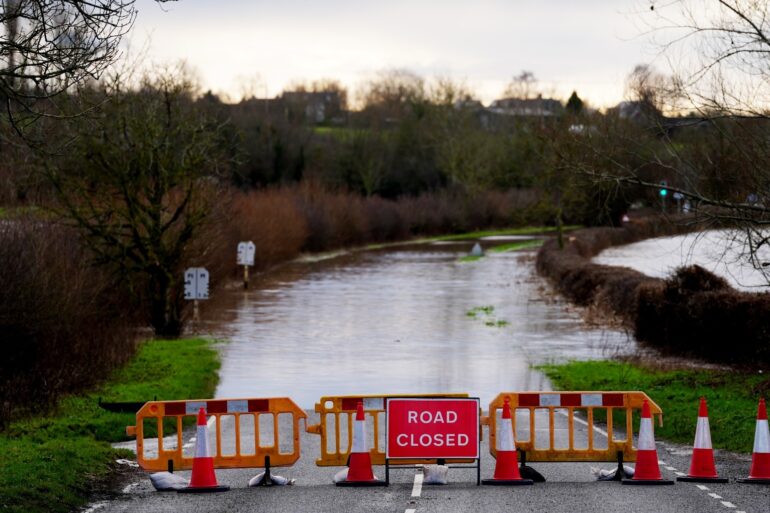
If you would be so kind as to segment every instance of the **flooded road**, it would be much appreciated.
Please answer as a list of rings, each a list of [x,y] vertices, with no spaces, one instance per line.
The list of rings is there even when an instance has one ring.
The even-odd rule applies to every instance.
[[[228,341],[221,345],[222,363],[217,397],[291,396],[301,407],[311,408],[322,395],[355,394],[467,392],[481,398],[483,405],[502,390],[545,390],[551,387],[542,374],[531,369],[532,364],[573,359],[599,358],[635,349],[623,332],[588,329],[576,312],[567,309],[567,304],[543,297],[544,281],[534,273],[534,250],[491,254],[475,262],[460,262],[473,245],[473,241],[402,246],[385,250],[357,252],[322,261],[289,264],[253,280],[251,290],[227,290],[216,309],[216,321],[203,326],[203,330]],[[485,248],[511,240],[481,241]]]
[[[736,289],[749,292],[766,292],[770,283],[770,267],[765,266],[770,259],[770,248],[763,246],[756,252],[756,262],[752,263],[748,258],[749,248],[745,235],[741,231],[723,230],[702,231],[677,236],[654,238],[631,244],[608,248],[593,259],[597,264],[629,267],[652,277],[666,278],[675,272],[678,267],[696,264],[723,278]]]

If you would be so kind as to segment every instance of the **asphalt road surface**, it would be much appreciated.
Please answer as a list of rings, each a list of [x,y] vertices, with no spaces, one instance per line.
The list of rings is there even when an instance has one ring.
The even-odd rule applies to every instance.
[[[178,494],[174,492],[156,492],[143,471],[129,472],[116,495],[90,505],[86,511],[102,513],[159,512],[319,512],[353,512],[444,513],[473,511],[492,512],[607,513],[630,512],[681,513],[735,512],[770,513],[770,485],[748,485],[734,482],[734,478],[747,477],[751,457],[716,451],[717,467],[720,476],[731,478],[728,484],[707,484],[677,483],[673,486],[624,486],[617,482],[597,482],[590,469],[594,465],[611,470],[613,463],[531,463],[548,481],[517,487],[475,486],[475,469],[449,469],[449,485],[422,485],[422,472],[420,468],[404,467],[391,471],[391,485],[386,488],[340,488],[332,484],[332,478],[339,468],[315,466],[315,460],[320,453],[320,436],[302,432],[302,457],[292,468],[274,468],[273,473],[296,479],[296,485],[270,488],[249,488],[246,483],[262,469],[218,470],[218,481],[231,487],[229,492],[210,494]],[[657,441],[658,454],[664,479],[673,479],[689,470],[691,448]],[[493,476],[494,460],[488,453],[488,436],[485,431],[481,449],[482,478]],[[566,419],[562,419],[556,432],[557,447],[566,437]],[[577,439],[585,435],[586,426],[578,425]],[[375,467],[375,475],[384,478],[384,467]],[[309,422],[317,423],[317,415],[309,413]],[[188,436],[186,446],[194,447]],[[188,477],[189,472],[179,472]]]

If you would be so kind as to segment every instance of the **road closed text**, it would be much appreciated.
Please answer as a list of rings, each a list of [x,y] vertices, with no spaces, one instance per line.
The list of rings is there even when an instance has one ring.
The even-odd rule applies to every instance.
[[[478,435],[479,409],[477,399],[389,399],[387,407],[387,416],[388,440],[387,453],[389,458],[478,458]]]

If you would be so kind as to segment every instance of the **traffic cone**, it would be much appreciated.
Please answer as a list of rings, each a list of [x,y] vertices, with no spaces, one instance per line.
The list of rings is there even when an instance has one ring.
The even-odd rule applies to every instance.
[[[386,486],[387,482],[376,479],[373,473],[370,453],[367,447],[365,419],[363,405],[363,401],[358,401],[355,422],[354,420],[352,449],[349,456],[347,477],[343,481],[335,482],[336,486],[360,487],[371,486]]]
[[[715,466],[714,457],[710,433],[708,414],[706,400],[702,396],[700,403],[693,451],[689,475],[682,477],[677,477],[677,481],[690,482],[701,482],[724,483],[728,482],[728,478],[722,478],[718,477]]]
[[[485,479],[481,482],[486,485],[510,486],[523,485],[532,485],[534,480],[522,478],[518,467],[517,454],[514,441],[513,430],[509,402],[509,398],[506,397],[503,405],[500,429],[500,433],[496,458],[495,471],[492,479]]]
[[[642,405],[642,412],[638,437],[636,465],[634,475],[632,479],[626,479],[622,480],[622,484],[635,485],[665,485],[674,484],[673,481],[662,479],[659,466],[653,431],[653,425],[648,401],[645,399]]]
[[[208,446],[208,428],[204,408],[201,407],[198,413],[197,420],[197,430],[195,450],[195,455],[193,461],[192,473],[189,486],[178,490],[179,493],[193,493],[220,492],[229,490],[229,486],[218,485],[215,474],[213,460],[209,453]]]
[[[760,398],[756,423],[752,462],[748,477],[736,480],[742,483],[765,484],[770,484],[770,429],[768,426],[768,417],[764,398]]]

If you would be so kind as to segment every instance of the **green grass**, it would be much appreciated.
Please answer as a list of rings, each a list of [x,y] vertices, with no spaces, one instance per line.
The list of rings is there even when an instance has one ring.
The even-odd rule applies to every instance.
[[[536,226],[514,228],[497,230],[479,231],[433,237],[425,240],[434,241],[448,241],[472,239],[476,239],[484,237],[511,235],[531,235],[536,234],[551,233],[557,231],[556,227]],[[573,225],[563,227],[564,231],[575,230],[581,226]]]
[[[483,322],[485,326],[502,328],[511,324],[507,321],[502,319],[497,319],[494,315],[495,307],[490,305],[491,306],[484,306],[476,307],[466,312],[466,316],[473,319],[477,319]]]
[[[494,253],[501,253],[521,250],[524,249],[533,248],[541,246],[544,242],[541,238],[536,240],[532,240],[515,242],[507,244],[504,244],[490,248],[488,251]]]
[[[113,413],[100,409],[97,404],[99,397],[106,401],[146,401],[157,396],[159,400],[206,398],[213,395],[218,377],[219,359],[211,341],[200,339],[183,339],[173,341],[153,340],[142,344],[136,356],[128,365],[116,372],[109,382],[91,393],[66,398],[60,402],[54,414],[13,422],[0,438],[0,513],[67,512],[82,506],[99,483],[110,476],[116,458],[131,456],[129,452],[112,449],[109,443],[126,439],[125,426],[135,424],[135,414]]]
[[[770,392],[770,378],[766,375],[736,371],[696,370],[686,370],[662,371],[631,364],[611,361],[588,361],[536,367],[547,375],[559,390],[607,390],[630,391],[636,390],[644,392],[662,408],[664,422],[663,427],[656,426],[656,437],[684,444],[693,444],[700,396],[707,397],[711,434],[714,447],[747,453],[752,452],[757,406],[760,395],[767,397]],[[636,423],[634,429],[639,430]]]

